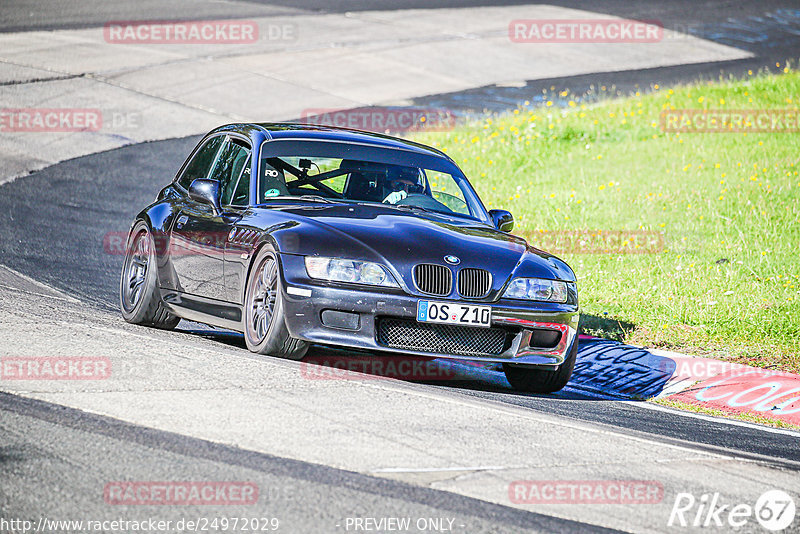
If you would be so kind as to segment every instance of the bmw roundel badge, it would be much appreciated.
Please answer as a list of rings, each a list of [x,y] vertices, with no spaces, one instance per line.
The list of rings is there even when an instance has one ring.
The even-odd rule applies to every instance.
[[[448,255],[444,257],[444,260],[448,263],[452,265],[457,265],[460,263],[460,259],[456,256],[452,255]]]

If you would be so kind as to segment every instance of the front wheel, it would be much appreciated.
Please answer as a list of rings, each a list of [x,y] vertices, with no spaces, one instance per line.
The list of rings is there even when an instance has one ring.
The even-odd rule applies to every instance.
[[[244,334],[247,347],[252,352],[295,360],[301,359],[308,351],[308,343],[290,336],[285,320],[284,302],[282,296],[277,255],[270,245],[265,245],[259,252],[254,262],[247,284],[244,313],[245,317]]]
[[[163,329],[173,329],[181,319],[171,313],[163,306],[159,291],[155,245],[149,228],[144,221],[139,221],[134,226],[127,241],[126,254],[120,281],[120,306],[123,317],[127,322],[141,325],[152,326]]]
[[[554,371],[533,368],[517,365],[504,364],[503,369],[508,381],[515,390],[534,393],[552,393],[561,390],[568,382],[572,374],[577,356],[578,340],[574,339],[572,348],[565,361]]]

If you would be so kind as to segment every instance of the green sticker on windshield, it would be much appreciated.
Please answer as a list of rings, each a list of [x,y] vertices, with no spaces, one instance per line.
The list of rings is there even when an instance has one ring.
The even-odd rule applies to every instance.
[[[268,190],[264,193],[265,198],[270,197],[275,197],[280,195],[280,193],[279,189],[274,188],[269,190]]]

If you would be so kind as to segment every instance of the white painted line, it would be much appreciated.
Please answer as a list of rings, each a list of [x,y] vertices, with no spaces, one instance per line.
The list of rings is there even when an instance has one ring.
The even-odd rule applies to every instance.
[[[0,286],[8,289],[30,293],[49,298],[54,298],[73,303],[80,303],[79,300],[64,293],[52,287],[45,284],[4,265],[0,265],[0,269],[8,271],[14,277],[19,278],[27,283],[43,290],[46,293],[40,293],[26,290],[26,288],[16,287],[7,283],[3,283],[0,277]]]
[[[371,471],[373,473],[416,473],[439,472],[479,471],[492,470],[503,470],[508,468],[504,466],[476,466],[466,467],[427,468],[410,468],[400,467],[376,469]]]

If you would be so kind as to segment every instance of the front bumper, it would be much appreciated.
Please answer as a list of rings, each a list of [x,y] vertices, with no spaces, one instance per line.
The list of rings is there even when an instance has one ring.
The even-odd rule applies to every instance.
[[[410,295],[399,289],[377,288],[340,284],[309,279],[306,274],[302,256],[281,254],[282,293],[287,327],[292,337],[315,343],[375,351],[452,359],[502,363],[513,363],[552,369],[563,363],[577,339],[579,313],[576,306],[565,304],[526,302],[504,299],[495,302],[459,301],[492,306],[492,326],[508,330],[507,342],[502,353],[489,355],[440,353],[388,346],[379,342],[378,325],[379,318],[416,320],[417,302],[423,300],[449,301],[449,299]],[[327,310],[358,314],[357,325],[346,328],[323,324],[322,313]],[[550,331],[558,333],[557,341],[545,347],[532,346],[532,336],[537,331]]]

